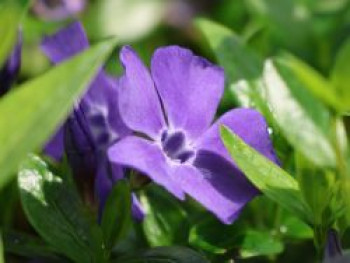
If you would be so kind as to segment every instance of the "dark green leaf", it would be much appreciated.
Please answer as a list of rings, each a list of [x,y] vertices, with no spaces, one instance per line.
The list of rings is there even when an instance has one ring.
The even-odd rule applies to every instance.
[[[4,246],[6,251],[13,254],[25,257],[34,258],[41,257],[39,258],[54,259],[52,260],[58,259],[57,251],[51,247],[47,246],[43,241],[35,237],[26,234],[13,231],[6,231],[4,234]]]
[[[266,85],[266,98],[274,115],[276,121],[284,135],[291,145],[295,147],[300,152],[311,161],[320,166],[335,166],[335,155],[329,139],[330,137],[331,118],[330,113],[325,106],[318,101],[308,90],[291,69],[285,64],[283,60],[267,61],[265,69],[264,78]]]
[[[3,244],[1,232],[0,233],[0,263],[5,263],[4,254]]]
[[[190,234],[189,241],[191,245],[203,250],[213,253],[218,254],[222,254],[227,252],[228,250],[238,246],[239,242],[242,241],[243,236],[244,232],[242,225],[237,222],[231,225],[226,225],[219,222],[216,218],[210,217],[206,217],[204,220],[195,225],[191,229]]]
[[[303,201],[297,181],[293,177],[249,146],[241,139],[227,128],[222,126],[221,131],[221,137],[227,149],[238,166],[244,173],[249,180],[261,191],[269,198],[276,202],[305,221],[310,223],[311,214],[305,203]]]
[[[102,234],[99,230],[97,224],[88,218],[84,210],[84,207],[73,185],[71,177],[59,177],[49,170],[47,164],[38,157],[31,154],[21,166],[18,179],[22,204],[27,217],[32,225],[47,242],[58,251],[76,262],[104,262],[104,255],[102,238]]]
[[[39,77],[26,83],[3,98],[0,102],[0,142],[1,146],[0,153],[0,189],[10,180],[20,161],[25,158],[27,153],[41,147],[54,131],[57,126],[65,117],[76,99],[83,91],[94,76],[101,65],[111,51],[115,44],[115,40],[110,40],[96,45],[79,55],[61,64],[42,76]]]
[[[128,256],[126,256],[116,260],[115,263],[119,262],[128,263],[209,263],[203,256],[192,250],[188,248],[182,247],[158,247],[136,253],[135,252]]]
[[[252,230],[248,230],[244,238],[242,246],[240,250],[240,255],[244,258],[255,256],[272,255],[280,253],[284,250],[284,244],[280,241],[269,232],[258,231]]]
[[[106,202],[102,218],[101,225],[105,242],[107,249],[112,249],[115,244],[119,241],[125,237],[130,229],[131,223],[131,196],[130,187],[129,183],[125,180],[119,180],[114,186]]]
[[[148,241],[151,246],[165,246],[175,244],[183,244],[187,242],[188,238],[189,227],[185,210],[181,207],[177,201],[172,198],[163,190],[158,187],[150,187],[141,195],[140,200],[146,213],[146,216],[142,223],[145,235]]]

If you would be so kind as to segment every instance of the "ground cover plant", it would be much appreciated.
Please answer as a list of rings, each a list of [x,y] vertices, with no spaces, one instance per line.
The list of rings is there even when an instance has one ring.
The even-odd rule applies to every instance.
[[[350,262],[350,156],[349,152],[350,68],[350,0],[223,0],[217,1],[161,0],[0,0],[0,204],[0,262],[94,262],[147,263],[320,262],[327,263]]]

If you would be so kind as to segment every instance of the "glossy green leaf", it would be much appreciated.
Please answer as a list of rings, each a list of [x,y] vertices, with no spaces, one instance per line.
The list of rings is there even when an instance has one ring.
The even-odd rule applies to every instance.
[[[59,123],[65,118],[77,97],[81,94],[101,66],[103,62],[110,53],[115,44],[115,40],[108,40],[92,47],[88,50],[66,62],[62,63],[45,74],[24,84],[11,92],[0,101],[0,165],[1,169],[0,176],[0,189],[10,180],[17,167],[18,163],[24,158],[28,152],[37,150],[41,147],[54,131]]]
[[[203,256],[196,252],[188,248],[182,247],[158,247],[147,250],[138,253],[134,252],[131,254],[116,260],[115,263],[119,262],[128,263],[210,263]]]
[[[313,231],[311,227],[298,218],[294,216],[290,215],[290,213],[287,214],[289,215],[286,215],[282,216],[281,223],[279,227],[279,230],[283,237],[294,239],[312,239],[313,237]]]
[[[73,184],[72,179],[67,176],[61,177],[53,173],[45,162],[36,156],[30,155],[21,166],[18,179],[21,200],[24,211],[31,224],[37,231],[52,247],[72,260],[76,262],[104,262],[104,255],[102,238],[102,234],[99,230],[97,223],[87,217],[84,207]]]
[[[244,238],[240,252],[242,258],[246,258],[256,256],[265,256],[277,254],[281,253],[284,249],[283,243],[274,236],[268,231],[264,232],[265,231],[248,230]]]
[[[241,139],[227,128],[222,126],[221,131],[221,137],[226,147],[230,153],[233,159],[238,166],[244,173],[247,178],[263,193],[269,198],[274,201],[300,218],[307,222],[310,222],[311,215],[309,210],[303,201],[297,181],[290,175],[275,164],[266,158],[249,146]]]
[[[130,187],[129,183],[125,180],[119,180],[114,186],[106,202],[102,218],[101,225],[105,242],[107,249],[112,249],[115,244],[126,236],[130,228],[132,220],[131,215],[131,194]]]
[[[12,254],[30,258],[42,258],[54,260],[58,260],[57,251],[46,244],[41,240],[36,237],[27,234],[21,233],[14,231],[6,231],[3,236],[4,236],[4,247],[7,252]]]
[[[227,225],[223,224],[216,219],[210,216],[206,216],[203,220],[196,224],[192,227],[190,233],[189,242],[192,246],[211,253],[220,254],[226,253],[228,250],[238,246],[242,240],[244,233],[244,228],[238,221],[231,225]]]
[[[142,223],[143,229],[147,240],[151,246],[164,246],[176,244],[182,244],[186,243],[188,239],[189,227],[185,210],[181,207],[177,201],[172,198],[162,189],[152,186],[147,189],[140,197],[141,204],[147,214]]]
[[[320,166],[335,166],[335,155],[329,139],[331,132],[331,118],[330,113],[327,108],[316,99],[288,66],[286,66],[283,60],[266,61],[264,76],[266,91],[266,97],[276,121],[282,132],[291,145],[311,161]]]
[[[338,95],[339,100],[343,101],[346,107],[346,110],[350,110],[350,54],[350,40],[348,40],[342,47],[337,55],[335,64],[331,74],[331,79],[336,91]]]

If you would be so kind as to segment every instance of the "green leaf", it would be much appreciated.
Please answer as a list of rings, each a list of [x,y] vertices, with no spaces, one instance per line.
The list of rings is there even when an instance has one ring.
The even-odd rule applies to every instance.
[[[211,253],[219,254],[223,254],[237,246],[242,240],[244,233],[244,228],[238,221],[231,225],[227,225],[223,224],[216,219],[210,216],[208,216],[192,227],[190,233],[189,241],[191,245],[198,248]]]
[[[192,250],[188,248],[182,247],[158,247],[136,253],[134,251],[131,255],[123,257],[114,261],[115,263],[119,262],[128,263],[210,263],[203,256]]]
[[[279,229],[284,238],[285,237],[295,239],[312,239],[313,237],[313,231],[311,227],[306,224],[298,218],[293,216],[288,213],[288,215],[284,215],[282,219],[281,218],[281,223]]]
[[[175,244],[187,244],[189,229],[187,214],[177,201],[172,198],[162,189],[153,185],[147,189],[140,197],[141,203],[146,212],[146,216],[142,223],[143,229],[147,240],[151,246],[165,246]]]
[[[5,263],[4,254],[3,244],[1,232],[0,233],[0,263]]]
[[[284,63],[284,60],[266,61],[264,76],[266,91],[266,98],[270,106],[275,119],[282,132],[291,145],[293,146],[307,158],[312,161],[317,165],[321,166],[335,166],[335,154],[329,139],[331,132],[331,118],[330,113],[327,108],[314,97],[305,86],[303,82],[299,80],[298,76]]]
[[[339,100],[343,101],[346,107],[346,110],[350,110],[350,85],[349,87],[350,79],[350,40],[348,40],[342,47],[338,53],[336,57],[336,61],[333,69],[331,75],[331,79],[336,91],[338,95]]]
[[[47,246],[43,241],[33,236],[24,233],[20,233],[15,231],[6,231],[3,236],[4,236],[4,246],[6,251],[13,254],[25,257],[32,258],[44,258],[54,260],[58,260],[57,251],[51,247]]]
[[[350,107],[346,108],[345,104],[342,104],[343,99],[346,94],[337,94],[334,89],[331,83],[315,70],[304,62],[296,57],[289,54],[284,54],[281,59],[283,66],[289,69],[294,75],[294,77],[298,79],[302,83],[304,88],[308,89],[313,95],[335,110],[339,112],[343,112],[346,110],[350,109]]]
[[[293,213],[306,222],[310,222],[311,214],[308,208],[302,199],[301,193],[297,181],[291,176],[277,165],[270,161],[248,145],[241,139],[227,128],[223,126],[221,129],[221,137],[225,145],[235,162],[249,180],[261,191],[269,198],[279,204],[286,209]]]
[[[11,92],[0,101],[0,165],[1,169],[0,176],[0,189],[11,179],[20,161],[25,158],[28,152],[37,150],[41,147],[54,131],[60,122],[65,118],[74,102],[87,86],[115,45],[114,39],[96,45],[79,55],[59,65],[43,75],[24,84]]]
[[[20,21],[21,16],[21,12],[17,5],[9,1],[3,1],[0,5],[0,34],[1,38],[0,47],[0,69],[6,60],[15,44],[17,37],[18,29],[18,25]]]
[[[102,238],[102,234],[98,228],[97,223],[87,217],[84,207],[73,185],[72,178],[67,176],[61,177],[52,172],[44,161],[34,155],[30,155],[22,165],[19,174],[18,180],[22,205],[26,215],[32,225],[37,231],[52,247],[72,260],[76,262],[104,262],[104,255]]]
[[[246,258],[256,256],[265,256],[277,254],[281,253],[284,249],[284,244],[280,241],[269,232],[259,231],[253,230],[249,230],[246,234],[243,241],[242,246],[240,250],[241,257]]]
[[[112,249],[115,244],[119,241],[125,237],[130,229],[132,220],[131,215],[131,192],[129,183],[125,180],[119,180],[114,186],[106,202],[102,218],[101,225],[105,242],[107,249]]]
[[[266,117],[271,124],[272,118],[262,95],[263,89],[263,83],[261,80],[263,69],[263,59],[257,55],[233,32],[229,29],[216,23],[206,19],[197,19],[195,24],[204,35],[215,55],[220,65],[224,68],[228,89],[226,89],[224,94],[223,103],[231,106],[234,99],[238,100],[239,104],[245,106],[253,106],[260,110]]]

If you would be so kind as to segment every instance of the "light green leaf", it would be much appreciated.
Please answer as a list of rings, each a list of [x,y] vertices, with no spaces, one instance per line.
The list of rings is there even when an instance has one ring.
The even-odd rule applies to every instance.
[[[45,74],[24,84],[11,92],[0,101],[0,165],[1,169],[0,174],[0,189],[12,178],[19,162],[26,157],[27,153],[31,151],[37,150],[41,147],[54,131],[58,125],[63,120],[70,110],[74,102],[87,86],[115,45],[115,40],[108,40],[92,47],[88,50],[66,62],[62,63]]]
[[[297,181],[285,171],[249,146],[241,139],[227,128],[222,126],[221,131],[221,137],[226,147],[230,153],[233,159],[238,166],[244,173],[247,178],[261,191],[268,197],[306,222],[311,223],[310,218],[312,218],[309,209],[303,201]]]
[[[46,163],[37,156],[30,155],[27,159],[21,166],[18,178],[18,182],[23,209],[30,223],[45,240],[49,244],[59,252],[75,262],[105,262],[105,253],[103,247],[102,234],[95,221],[87,216],[82,203],[70,177],[66,175],[61,177],[50,171]]]
[[[107,249],[112,249],[115,244],[119,241],[125,237],[130,229],[132,221],[131,214],[131,194],[130,187],[129,183],[125,180],[119,180],[114,186],[106,202],[102,218],[101,225],[105,242]]]
[[[189,232],[189,227],[185,210],[181,207],[177,201],[173,199],[161,188],[153,186],[145,190],[140,197],[141,204],[145,211],[146,215],[142,223],[143,229],[147,240],[151,246],[164,246],[176,244],[186,244]]]
[[[21,17],[21,13],[17,5],[12,3],[9,1],[3,1],[0,5],[0,34],[1,38],[0,45],[0,69],[6,60],[15,44],[17,36],[18,30],[18,25]]]
[[[335,166],[335,155],[329,139],[331,132],[330,128],[331,118],[330,113],[327,108],[314,97],[310,93],[303,83],[298,78],[290,68],[285,64],[283,60],[267,60],[265,67],[264,78],[266,90],[266,98],[276,121],[282,132],[291,145],[311,161],[320,166]]]
[[[210,263],[203,256],[192,250],[188,248],[184,247],[158,247],[147,250],[139,252],[134,252],[131,254],[116,260],[115,263],[121,262],[126,263]]]
[[[336,59],[335,65],[332,71],[331,75],[331,79],[336,91],[338,95],[339,100],[343,101],[346,107],[346,110],[350,110],[350,54],[350,40],[348,40],[342,47],[338,53]]]
[[[240,252],[242,258],[246,258],[256,256],[265,256],[277,254],[283,252],[284,248],[284,244],[269,232],[260,231],[252,230],[248,230],[245,236],[241,247]]]

